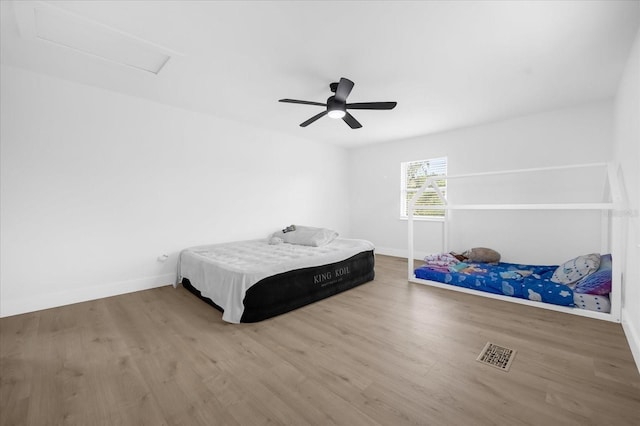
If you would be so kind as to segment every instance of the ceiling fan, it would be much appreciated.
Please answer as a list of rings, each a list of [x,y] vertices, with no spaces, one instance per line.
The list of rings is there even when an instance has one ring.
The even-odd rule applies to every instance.
[[[315,102],[291,99],[280,99],[279,102],[302,104],[320,106],[326,107],[326,110],[314,116],[299,125],[305,127],[326,115],[332,118],[341,118],[353,129],[361,128],[363,126],[346,110],[351,109],[384,110],[392,110],[397,104],[397,102],[375,102],[353,103],[345,103],[355,83],[346,78],[341,78],[339,83],[330,83],[330,90],[336,94],[329,97],[326,103]]]

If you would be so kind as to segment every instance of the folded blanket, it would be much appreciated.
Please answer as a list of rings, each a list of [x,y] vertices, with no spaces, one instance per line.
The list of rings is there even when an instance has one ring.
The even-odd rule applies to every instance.
[[[460,263],[460,261],[452,255],[448,253],[441,253],[439,254],[434,254],[426,256],[424,259],[426,266],[435,270],[444,272],[448,272],[450,268]]]

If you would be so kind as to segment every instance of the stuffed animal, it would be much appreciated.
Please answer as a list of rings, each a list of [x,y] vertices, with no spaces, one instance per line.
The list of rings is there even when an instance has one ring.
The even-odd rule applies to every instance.
[[[468,259],[462,254],[451,251],[453,252],[448,253],[459,261],[462,262],[464,262]]]
[[[291,224],[293,225],[288,226],[281,231],[284,233],[291,232],[296,230],[296,229],[295,225]]]
[[[488,248],[480,247],[476,247],[478,248],[473,248],[464,252],[462,255],[472,262],[491,263],[496,263],[500,261],[501,255],[496,251]]]

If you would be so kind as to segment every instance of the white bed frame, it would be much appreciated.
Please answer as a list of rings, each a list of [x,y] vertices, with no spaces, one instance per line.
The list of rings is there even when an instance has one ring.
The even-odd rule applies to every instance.
[[[445,175],[428,177],[422,187],[415,193],[408,206],[408,281],[437,287],[530,306],[615,322],[620,322],[621,314],[621,274],[620,261],[622,254],[622,214],[624,207],[623,195],[618,182],[618,167],[611,163],[593,163],[587,164],[499,171],[449,176]],[[605,313],[544,303],[478,291],[418,278],[414,275],[414,216],[416,201],[430,185],[443,202],[443,206],[429,206],[430,210],[439,209],[444,210],[442,252],[449,252],[449,210],[595,210],[602,212],[601,229],[601,253],[611,253],[613,266],[611,301],[611,313]],[[531,204],[448,204],[439,187],[437,181],[465,178],[479,178],[490,176],[542,172],[560,170],[582,169],[585,168],[606,168],[607,180],[603,197],[604,202]]]

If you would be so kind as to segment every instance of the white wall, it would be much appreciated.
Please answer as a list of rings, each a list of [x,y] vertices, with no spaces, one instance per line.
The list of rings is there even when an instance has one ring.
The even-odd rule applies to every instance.
[[[371,239],[380,253],[405,256],[407,245],[407,222],[399,219],[400,187],[400,162],[447,156],[449,163],[448,173],[453,175],[486,171],[609,161],[611,157],[613,118],[613,102],[601,101],[572,108],[559,110],[401,141],[367,146],[349,151],[351,211],[351,231],[354,236]],[[460,251],[477,246],[491,247],[501,252],[505,261],[556,264],[580,254],[600,251],[600,215],[593,212],[456,212],[452,216],[450,249]],[[487,202],[509,202],[500,191],[513,190],[513,182],[497,179],[477,187],[461,186],[459,191],[452,185],[449,193],[450,201],[461,203],[482,201],[470,199],[481,191]],[[421,222],[416,224],[416,249],[421,253],[441,252],[441,222]],[[578,190],[584,201],[601,201],[603,186],[592,186],[592,176],[582,175],[561,187],[564,196],[575,197]],[[542,185],[537,188],[529,186],[526,194],[510,193],[518,201],[545,202]],[[555,197],[547,201],[560,201]]]
[[[637,36],[617,92],[615,107],[615,137],[613,151],[614,157],[620,164],[631,213],[628,217],[626,249],[626,261],[623,273],[623,296],[622,319],[624,329],[635,357],[636,363],[640,370],[640,221],[638,212],[640,208],[640,79],[640,31]]]
[[[329,227],[348,235],[347,194],[347,155],[344,149],[327,146],[159,104],[2,65],[1,73],[0,196],[1,261],[0,266],[0,317],[172,283],[179,249],[193,245],[262,237],[290,223],[310,224]],[[168,261],[160,264],[155,258],[164,253],[171,255]]]

